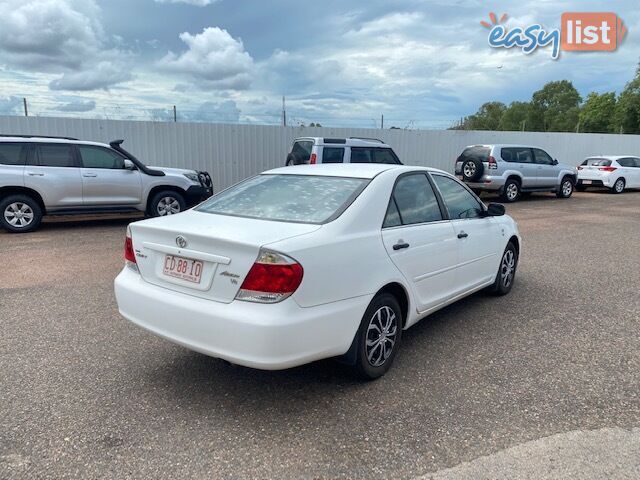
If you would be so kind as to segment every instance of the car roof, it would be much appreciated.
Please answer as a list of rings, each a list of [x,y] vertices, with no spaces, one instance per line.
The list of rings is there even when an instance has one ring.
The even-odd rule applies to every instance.
[[[54,143],[65,144],[88,145],[105,147],[110,148],[108,144],[97,142],[76,140],[71,138],[49,137],[40,137],[18,136],[13,137],[9,136],[5,137],[0,137],[0,143],[47,143],[49,144]]]
[[[640,158],[638,155],[592,155],[584,158],[586,159],[584,160],[591,159],[602,159],[616,161],[623,158]]]
[[[341,147],[342,146],[363,146],[389,148],[388,144],[381,140],[373,138],[357,137],[299,137],[294,139],[294,144],[296,141],[307,140],[312,141],[316,145]]]
[[[277,168],[263,172],[263,174],[302,175],[329,176],[353,178],[365,178],[370,179],[386,171],[393,170],[399,174],[412,171],[425,171],[441,173],[447,173],[441,170],[429,167],[411,166],[388,164],[381,164],[363,163],[361,164],[329,164],[307,165],[300,165]]]
[[[534,146],[534,145],[512,144],[479,144],[475,145],[470,145],[464,148],[480,147],[493,148],[538,148],[542,149],[542,147]]]

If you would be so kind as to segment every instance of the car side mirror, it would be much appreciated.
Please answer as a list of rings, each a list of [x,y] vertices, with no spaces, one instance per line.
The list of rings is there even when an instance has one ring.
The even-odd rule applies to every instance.
[[[493,217],[494,216],[504,216],[506,211],[504,205],[497,203],[489,203],[486,210],[485,215]]]
[[[132,171],[136,169],[136,167],[134,163],[130,160],[129,159],[125,159],[124,162],[124,169]]]
[[[558,165],[559,163],[560,162],[556,159],[553,160],[553,165]]]

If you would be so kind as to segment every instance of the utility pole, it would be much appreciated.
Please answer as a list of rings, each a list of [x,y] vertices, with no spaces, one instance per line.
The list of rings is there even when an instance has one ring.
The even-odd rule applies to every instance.
[[[384,114],[382,114],[381,117],[381,128],[383,131],[384,127]]]
[[[282,99],[282,125],[286,127],[287,125],[286,113],[285,100],[285,96],[283,96]]]
[[[177,112],[176,107],[177,106],[173,105],[173,120],[175,124],[177,121]]]
[[[24,112],[25,117],[28,117],[28,113],[27,102],[26,98],[23,98]]]

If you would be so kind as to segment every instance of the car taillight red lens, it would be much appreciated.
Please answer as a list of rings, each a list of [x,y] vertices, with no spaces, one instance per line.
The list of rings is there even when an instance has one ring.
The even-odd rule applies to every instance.
[[[137,264],[131,236],[129,229],[128,228],[125,239],[124,250],[124,255],[125,261],[130,263]]]
[[[236,297],[238,300],[242,300],[263,303],[275,303],[285,299],[296,291],[302,281],[303,275],[303,268],[297,261],[285,255],[266,250],[261,250],[260,254],[247,275]]]
[[[616,170],[616,167],[606,166],[602,167],[599,167],[599,170],[602,171],[608,172],[612,172]]]
[[[312,153],[310,157],[310,164],[316,164],[317,160],[317,155],[314,153]]]

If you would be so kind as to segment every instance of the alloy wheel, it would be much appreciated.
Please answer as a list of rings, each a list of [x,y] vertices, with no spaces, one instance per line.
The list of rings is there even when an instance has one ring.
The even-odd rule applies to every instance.
[[[5,208],[4,215],[5,221],[10,225],[17,228],[25,228],[33,222],[34,218],[34,213],[32,209],[28,204],[20,202],[15,202],[10,204]]]
[[[476,166],[473,162],[469,162],[464,165],[463,172],[464,172],[464,176],[468,178],[472,178],[475,175],[476,171]]]
[[[562,186],[562,192],[563,196],[568,197],[572,192],[572,183],[568,180],[564,182]]]
[[[372,316],[369,322],[366,335],[366,354],[369,364],[375,367],[381,366],[387,361],[393,350],[397,339],[398,329],[398,324],[397,317],[393,310],[387,306],[383,306],[376,311]]]
[[[159,216],[164,216],[169,215],[176,214],[180,212],[180,204],[177,199],[173,197],[167,196],[160,199],[157,205],[157,212]]]
[[[506,191],[506,195],[509,200],[515,200],[518,194],[518,186],[514,183],[510,183],[507,187]]]
[[[504,253],[500,270],[501,281],[504,288],[508,288],[512,283],[515,272],[515,254],[513,250],[509,249]]]
[[[622,179],[618,179],[615,184],[614,186],[615,190],[617,193],[621,193],[624,189],[624,182]]]

